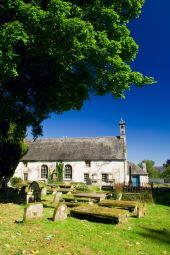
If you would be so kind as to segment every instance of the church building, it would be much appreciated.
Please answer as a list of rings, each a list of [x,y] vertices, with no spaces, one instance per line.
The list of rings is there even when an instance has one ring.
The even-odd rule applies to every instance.
[[[25,156],[23,157],[16,170],[14,176],[20,177],[24,180],[46,180],[50,177],[55,179],[56,171],[56,167],[57,163],[62,162],[63,164],[63,182],[83,182],[88,184],[105,185],[110,185],[117,183],[133,184],[133,186],[139,186],[143,183],[148,183],[148,175],[145,166],[141,168],[133,163],[127,161],[125,123],[122,119],[119,123],[120,131],[120,136],[109,136],[86,138],[70,138],[38,139],[34,141],[27,141],[29,146],[29,150]]]

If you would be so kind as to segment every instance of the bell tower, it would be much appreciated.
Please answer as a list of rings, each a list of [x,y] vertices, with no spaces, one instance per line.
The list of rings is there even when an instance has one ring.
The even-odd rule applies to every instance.
[[[124,183],[127,183],[128,181],[128,176],[127,161],[127,155],[126,140],[126,135],[125,122],[122,118],[119,123],[120,131],[120,141],[121,139],[123,143],[123,147],[124,163]]]
[[[126,142],[126,135],[125,122],[122,118],[119,123],[120,131],[120,138],[124,139],[125,144]]]

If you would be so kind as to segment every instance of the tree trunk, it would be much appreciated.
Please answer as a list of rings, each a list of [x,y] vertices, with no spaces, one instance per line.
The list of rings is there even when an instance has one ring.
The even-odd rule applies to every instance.
[[[24,144],[24,138],[23,133],[25,132],[18,132],[18,135],[17,132],[17,126],[14,124],[12,124],[7,121],[0,121],[0,178],[3,186],[5,186],[7,182],[8,182],[10,177],[12,177],[19,162],[22,156],[27,152],[28,148],[28,146]]]

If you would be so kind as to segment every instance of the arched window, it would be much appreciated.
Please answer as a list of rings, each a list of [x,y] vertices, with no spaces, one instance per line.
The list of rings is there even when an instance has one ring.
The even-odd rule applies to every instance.
[[[66,165],[64,171],[64,179],[67,180],[71,180],[72,178],[72,169],[71,165]]]
[[[48,166],[46,165],[42,165],[41,168],[41,178],[49,179],[48,178]]]

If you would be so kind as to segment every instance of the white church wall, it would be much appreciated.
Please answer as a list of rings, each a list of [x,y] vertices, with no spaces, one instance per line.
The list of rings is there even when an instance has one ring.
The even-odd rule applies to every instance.
[[[27,162],[27,166],[22,162],[20,162],[15,171],[14,176],[18,177],[22,177],[20,178],[24,179],[24,173],[27,173],[28,175],[28,179],[29,181],[44,180],[44,178],[41,178],[41,169],[42,165],[47,165],[49,173],[51,173],[55,170],[56,166],[56,162]]]
[[[141,185],[144,184],[142,185],[148,184],[148,175],[141,175],[140,178],[140,183]]]
[[[124,182],[124,163],[121,161],[92,161],[90,162],[91,166],[87,166],[85,161],[66,161],[68,162],[63,162],[65,166],[67,164],[72,166],[72,181],[75,182],[84,182],[84,174],[87,173],[89,174],[89,178],[92,179],[92,175],[95,174],[96,174],[96,178],[101,184],[102,180],[102,174],[107,174],[112,175],[112,179],[114,179],[116,183],[117,182]],[[64,179],[65,181],[67,180],[65,179]]]
[[[77,182],[84,182],[84,174],[87,173],[89,174],[89,178],[92,179],[92,175],[95,174],[97,180],[101,185],[102,181],[102,174],[107,174],[109,175],[109,179],[111,179],[116,182],[124,182],[125,178],[124,177],[124,172],[126,172],[126,170],[124,170],[125,164],[124,166],[124,161],[91,161],[89,166],[88,167],[85,161],[64,161],[64,166],[69,165],[71,165],[72,169],[72,180],[70,181]],[[56,162],[46,162],[42,161],[44,162],[27,162],[27,166],[22,162],[20,162],[15,172],[14,176],[20,177],[24,180],[24,173],[28,173],[28,180],[32,181],[37,180],[42,180],[41,175],[41,166],[43,165],[47,165],[49,172],[50,173],[51,173],[55,170],[56,166]],[[64,182],[68,180],[64,178]]]

